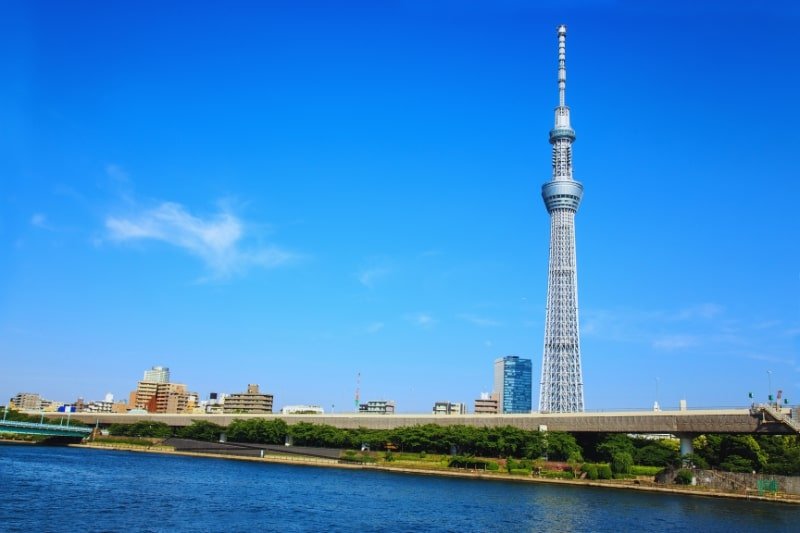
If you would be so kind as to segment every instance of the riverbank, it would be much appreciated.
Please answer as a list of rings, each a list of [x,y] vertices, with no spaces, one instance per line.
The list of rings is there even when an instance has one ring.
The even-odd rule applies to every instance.
[[[800,497],[788,494],[762,495],[750,493],[738,493],[718,491],[696,486],[666,486],[640,480],[606,480],[554,479],[541,477],[512,475],[504,472],[476,471],[472,470],[439,470],[393,466],[389,464],[361,463],[347,463],[332,459],[288,455],[266,454],[262,457],[253,457],[208,453],[179,451],[163,446],[141,446],[122,444],[90,444],[70,444],[69,447],[96,449],[126,451],[167,455],[255,462],[359,470],[369,470],[400,474],[473,479],[521,483],[539,483],[650,492],[689,496],[746,500],[800,505]]]
[[[39,443],[36,441],[30,440],[12,439],[0,438],[0,444],[7,445],[33,445]]]

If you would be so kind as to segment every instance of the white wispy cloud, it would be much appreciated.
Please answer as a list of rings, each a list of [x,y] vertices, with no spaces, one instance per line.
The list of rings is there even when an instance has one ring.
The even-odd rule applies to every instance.
[[[690,306],[680,310],[674,315],[674,320],[688,320],[701,319],[708,320],[716,318],[724,312],[724,307],[713,303],[704,303],[702,304]]]
[[[429,313],[425,312],[418,312],[416,313],[411,313],[406,315],[405,318],[409,321],[422,328],[429,328],[435,325],[437,321],[436,319],[432,317]]]
[[[796,360],[792,358],[781,357],[759,353],[747,353],[743,357],[753,360],[769,362],[784,364],[788,366],[797,366]]]
[[[472,314],[459,314],[457,317],[462,320],[466,321],[474,325],[481,327],[497,327],[502,325],[502,323],[496,320],[484,317],[477,316]]]
[[[667,335],[659,337],[653,340],[652,346],[657,349],[670,351],[694,347],[700,344],[700,339],[692,335]]]
[[[50,230],[51,228],[48,223],[46,215],[42,213],[34,213],[29,221],[31,225],[38,228]]]
[[[121,166],[114,164],[108,164],[105,168],[106,174],[113,180],[120,183],[129,183],[129,178],[128,174]]]
[[[363,269],[357,273],[357,278],[360,283],[366,287],[372,289],[378,281],[388,275],[391,271],[391,269],[387,267],[382,266],[380,267],[375,267]]]
[[[119,242],[139,240],[158,240],[180,248],[201,259],[216,278],[222,278],[241,273],[252,267],[273,268],[284,264],[296,258],[295,254],[275,246],[246,248],[243,243],[245,235],[245,223],[231,211],[224,206],[216,213],[205,218],[191,214],[181,203],[163,202],[155,207],[125,216],[110,216],[106,218],[105,225],[110,239]]]
[[[376,333],[384,328],[385,324],[382,322],[377,321],[372,323],[367,326],[366,331],[369,333]]]

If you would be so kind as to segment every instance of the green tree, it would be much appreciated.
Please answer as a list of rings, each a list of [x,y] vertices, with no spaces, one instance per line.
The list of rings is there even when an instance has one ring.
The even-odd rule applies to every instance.
[[[620,453],[626,453],[632,458],[635,453],[635,448],[633,439],[624,434],[611,434],[604,438],[597,446],[597,452],[601,459],[605,461],[613,461],[613,457]]]
[[[226,431],[222,426],[203,420],[193,420],[191,425],[180,428],[176,431],[176,436],[183,438],[206,441],[212,442],[218,440],[221,434]]]
[[[764,467],[763,471],[770,474],[789,475],[800,475],[800,440],[797,435],[760,435],[755,438],[763,452],[767,455],[767,463]]]
[[[109,426],[109,434],[117,436],[143,437],[156,438],[167,438],[173,436],[173,429],[168,425],[162,422],[157,422],[144,420],[129,424],[113,424]]]
[[[227,429],[227,436],[229,441],[236,442],[244,442],[266,444],[283,444],[288,431],[288,426],[283,420],[279,419],[269,420],[261,418],[255,419],[236,419],[231,422]]]
[[[649,442],[643,446],[635,448],[634,457],[635,464],[653,466],[667,466],[675,463],[679,457],[679,451],[676,446],[672,445],[669,441],[664,440],[660,441]]]
[[[552,460],[568,461],[569,460],[582,461],[582,451],[574,436],[568,433],[556,432],[548,432],[546,436],[548,458]]]

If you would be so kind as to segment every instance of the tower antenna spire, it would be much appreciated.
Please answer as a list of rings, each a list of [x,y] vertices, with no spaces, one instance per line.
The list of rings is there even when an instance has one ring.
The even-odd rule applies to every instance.
[[[559,107],[565,107],[566,70],[566,57],[565,46],[567,27],[563,24],[558,27],[558,76],[559,98]]]

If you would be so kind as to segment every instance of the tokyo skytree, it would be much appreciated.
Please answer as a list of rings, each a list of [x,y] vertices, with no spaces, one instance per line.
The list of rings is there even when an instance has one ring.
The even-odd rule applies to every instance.
[[[555,124],[549,135],[552,146],[552,180],[542,186],[542,196],[551,219],[549,265],[543,357],[539,406],[539,411],[555,413],[583,412],[584,408],[578,317],[577,276],[574,219],[583,194],[583,185],[573,179],[572,156],[572,145],[575,139],[575,133],[570,124],[570,111],[565,102],[566,73],[565,54],[566,26],[558,26],[558,74],[559,104],[555,109]]]

